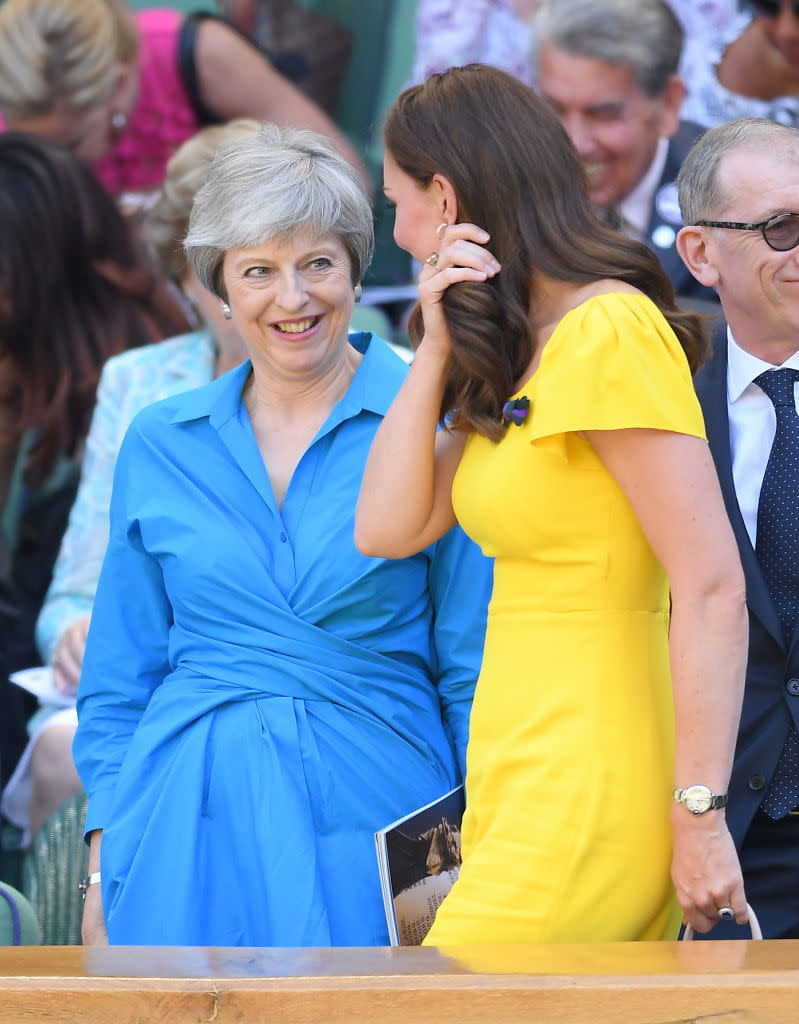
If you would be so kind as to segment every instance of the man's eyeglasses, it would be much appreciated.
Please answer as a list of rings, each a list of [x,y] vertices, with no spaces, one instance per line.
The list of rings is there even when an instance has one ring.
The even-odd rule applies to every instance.
[[[778,0],[750,0],[750,5],[753,10],[758,16],[766,18],[776,18],[779,14],[782,6],[790,6],[795,16],[799,18],[799,0],[794,0],[793,3],[784,5]]]
[[[696,226],[700,226],[738,230],[759,230],[765,241],[774,251],[788,251],[799,245],[799,214],[791,213],[775,214],[764,221],[754,223],[702,220],[696,221]]]

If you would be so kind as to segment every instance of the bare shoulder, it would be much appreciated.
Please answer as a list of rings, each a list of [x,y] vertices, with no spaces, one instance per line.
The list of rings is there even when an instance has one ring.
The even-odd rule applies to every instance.
[[[260,73],[274,73],[272,66],[266,57],[258,51],[256,47],[223,19],[210,17],[203,19],[198,23],[195,47],[195,61],[197,72],[201,79],[211,80],[218,79],[220,83],[232,76],[235,80],[240,72],[251,72],[254,68]]]
[[[795,67],[788,62],[777,47],[769,40],[759,19],[754,19],[744,30],[725,50],[717,69],[717,76],[721,84],[730,91],[744,96],[767,101],[781,96],[794,95],[799,87],[799,77]]]

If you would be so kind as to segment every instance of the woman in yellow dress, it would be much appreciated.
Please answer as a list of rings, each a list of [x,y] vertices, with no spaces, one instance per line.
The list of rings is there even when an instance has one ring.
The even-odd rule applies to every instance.
[[[418,348],[409,376],[373,442],[358,508],[355,542],[367,554],[401,558],[427,546],[457,520],[496,562],[483,665],[471,717],[461,872],[426,941],[433,944],[675,939],[683,915],[697,930],[708,931],[721,915],[747,920],[743,881],[723,810],[742,698],[747,638],[743,577],[690,378],[704,341],[698,318],[675,309],[672,288],[653,253],[600,224],[588,202],[584,170],[554,114],[528,88],[496,69],[474,65],[435,76],[401,94],[386,120],[385,193],[396,207],[395,240],[423,264],[410,332]]]

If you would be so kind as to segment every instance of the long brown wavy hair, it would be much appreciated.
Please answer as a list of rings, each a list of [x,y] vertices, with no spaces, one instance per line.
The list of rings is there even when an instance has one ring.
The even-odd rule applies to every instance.
[[[453,360],[441,407],[441,421],[497,440],[502,434],[501,409],[533,358],[534,341],[529,312],[534,303],[536,275],[581,285],[610,277],[640,288],[658,306],[685,350],[692,372],[698,367],[706,344],[701,318],[676,308],[673,285],[650,248],[613,232],[602,223],[589,200],[583,167],[564,128],[546,103],[512,75],[482,64],[450,69],[402,92],[389,112],[384,126],[386,148],[398,166],[422,188],[439,172],[452,184],[457,198],[459,220],[475,223],[490,233],[489,248],[503,266],[500,274],[484,283],[458,283],[444,292],[443,305],[452,338]],[[418,304],[409,321],[409,339],[417,345],[424,331]]]
[[[34,487],[48,475],[59,455],[72,456],[86,435],[102,365],[112,355],[189,329],[184,306],[166,283],[149,252],[88,167],[64,149],[41,137],[14,132],[0,133],[0,400],[10,412],[11,425],[0,437],[0,446],[16,445],[25,430],[34,429],[34,442],[25,469],[25,481]]]

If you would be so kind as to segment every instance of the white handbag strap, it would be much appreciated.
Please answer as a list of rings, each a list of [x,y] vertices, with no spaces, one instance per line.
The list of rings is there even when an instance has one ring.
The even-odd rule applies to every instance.
[[[757,918],[751,906],[747,902],[748,924],[751,930],[753,940],[762,940],[763,936],[762,931]],[[693,939],[694,935],[694,930],[690,924],[686,924],[682,938],[683,941],[688,941]]]

